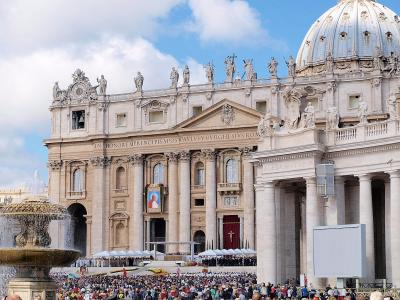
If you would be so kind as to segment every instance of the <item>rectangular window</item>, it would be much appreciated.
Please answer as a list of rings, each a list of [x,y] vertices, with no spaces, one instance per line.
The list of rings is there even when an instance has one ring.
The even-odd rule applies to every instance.
[[[75,130],[84,129],[85,127],[85,111],[83,110],[79,110],[81,111],[73,111],[72,114],[72,129]]]
[[[192,109],[192,116],[194,117],[202,113],[203,109],[202,106],[193,106]]]
[[[195,206],[198,207],[203,207],[204,205],[204,199],[195,199]]]
[[[256,102],[256,110],[261,113],[264,113],[265,115],[266,111],[266,101],[258,101],[260,102]]]
[[[361,100],[361,96],[359,95],[353,95],[349,96],[349,109],[358,109],[360,100]]]
[[[150,112],[149,113],[149,123],[163,123],[164,121],[164,112],[162,111],[152,111]]]
[[[116,127],[126,127],[127,125],[127,114],[125,113],[121,113],[116,115]]]

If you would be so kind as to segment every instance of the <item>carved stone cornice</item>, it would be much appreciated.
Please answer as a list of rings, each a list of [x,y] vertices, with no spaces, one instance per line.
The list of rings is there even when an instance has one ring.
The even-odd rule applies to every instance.
[[[183,161],[188,161],[190,160],[191,156],[189,151],[181,151],[179,154],[179,159]]]
[[[128,162],[132,164],[133,165],[138,165],[143,164],[144,158],[145,157],[141,154],[134,154],[128,157]]]
[[[216,157],[217,152],[213,149],[202,149],[201,152],[204,158],[209,161],[213,161],[217,158]]]
[[[167,161],[175,163],[178,161],[179,153],[173,152],[167,152],[169,153],[165,153],[165,157],[169,160]]]
[[[107,167],[111,165],[112,159],[110,157],[104,156],[100,156],[98,157],[94,157],[90,158],[90,162],[92,166],[96,167],[100,167],[103,168]]]
[[[52,171],[56,171],[60,170],[63,163],[62,160],[53,160],[49,161],[47,165]]]
[[[392,144],[382,145],[370,147],[354,149],[345,150],[334,152],[329,152],[326,154],[326,158],[329,159],[344,157],[356,155],[358,156],[361,155],[371,153],[383,152],[392,150],[396,150],[400,149],[400,144],[398,143],[396,144]]]
[[[257,158],[257,159],[261,164],[279,161],[289,160],[296,159],[308,158],[321,156],[321,153],[318,151],[309,151],[311,152],[298,153],[290,154],[275,156],[268,157],[262,158]]]

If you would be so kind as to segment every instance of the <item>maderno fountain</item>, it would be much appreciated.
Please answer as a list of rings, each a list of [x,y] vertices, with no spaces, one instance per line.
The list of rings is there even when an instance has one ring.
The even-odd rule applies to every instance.
[[[11,248],[0,248],[0,265],[15,267],[15,277],[11,279],[8,285],[8,294],[17,294],[24,300],[38,299],[47,300],[54,300],[57,287],[54,281],[50,278],[49,274],[51,267],[60,267],[69,266],[79,257],[80,252],[75,250],[51,248],[51,238],[49,232],[49,226],[52,221],[62,221],[70,218],[69,213],[63,206],[49,202],[47,198],[38,196],[33,196],[19,203],[12,203],[0,208],[0,217],[5,219],[9,223],[18,223],[21,229],[19,234],[15,238],[15,247]]]

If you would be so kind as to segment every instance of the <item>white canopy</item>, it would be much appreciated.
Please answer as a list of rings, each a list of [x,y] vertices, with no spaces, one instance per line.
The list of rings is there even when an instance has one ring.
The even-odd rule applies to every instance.
[[[114,251],[108,252],[110,251],[104,251],[97,253],[92,256],[95,258],[143,258],[147,257],[154,256],[154,251],[147,251],[149,250],[141,251],[132,251],[134,250],[125,251],[119,250],[121,251]],[[162,256],[165,254],[158,251],[156,253],[157,256]]]
[[[252,249],[221,249],[223,250],[218,249],[212,250],[210,249],[205,251],[198,254],[198,256],[203,257],[208,257],[227,256],[252,256],[256,254],[256,253],[257,252]]]

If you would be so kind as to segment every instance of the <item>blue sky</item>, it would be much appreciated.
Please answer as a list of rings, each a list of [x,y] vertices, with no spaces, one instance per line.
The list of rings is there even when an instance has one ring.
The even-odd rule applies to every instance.
[[[139,69],[145,76],[145,89],[160,88],[168,85],[170,67],[177,66],[181,69],[188,63],[192,72],[192,83],[206,82],[202,66],[211,60],[216,67],[216,77],[219,82],[224,80],[224,60],[226,56],[236,54],[238,58],[238,69],[242,73],[242,59],[253,58],[259,78],[267,78],[266,63],[272,57],[278,58],[280,75],[285,77],[286,69],[283,58],[291,55],[295,56],[305,34],[314,21],[329,8],[336,4],[337,0],[117,0],[14,0],[0,2],[0,85],[2,92],[2,108],[0,112],[0,186],[15,186],[27,181],[35,169],[39,169],[42,177],[47,179],[47,152],[41,141],[49,136],[51,92],[54,81],[59,81],[61,88],[65,88],[71,83],[71,75],[76,68],[81,67],[93,82],[101,74],[106,75],[109,93],[133,92],[133,77]],[[380,0],[379,2],[400,13],[400,0]]]

